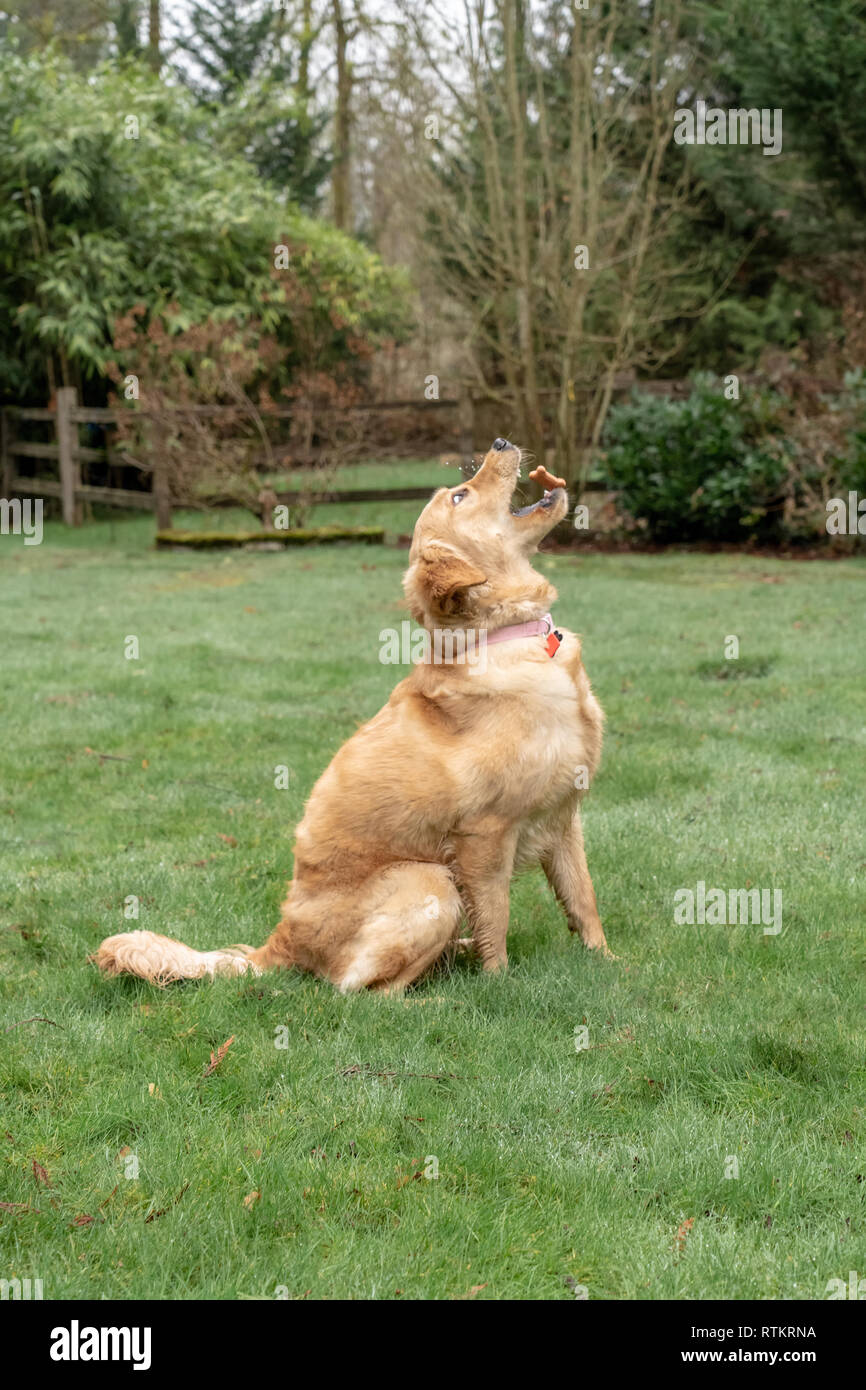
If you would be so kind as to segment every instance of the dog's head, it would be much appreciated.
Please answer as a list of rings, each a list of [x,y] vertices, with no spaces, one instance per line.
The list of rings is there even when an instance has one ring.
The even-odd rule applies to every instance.
[[[556,487],[532,505],[513,512],[510,505],[520,469],[520,450],[505,439],[496,439],[477,475],[453,488],[438,489],[416,522],[404,588],[413,617],[426,627],[499,627],[543,616],[557,595],[547,580],[533,569],[530,558],[541,540],[568,512],[568,499],[564,487]]]

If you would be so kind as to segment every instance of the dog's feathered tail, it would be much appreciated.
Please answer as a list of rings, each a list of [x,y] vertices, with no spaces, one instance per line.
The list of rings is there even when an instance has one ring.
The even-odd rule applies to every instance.
[[[252,958],[253,948],[243,945],[207,952],[200,952],[180,942],[147,930],[119,934],[105,939],[91,958],[105,975],[131,974],[162,986],[181,979],[212,978],[217,975],[261,974],[261,968]]]

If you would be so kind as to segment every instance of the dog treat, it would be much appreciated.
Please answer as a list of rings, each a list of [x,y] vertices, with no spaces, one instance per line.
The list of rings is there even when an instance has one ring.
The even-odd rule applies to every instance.
[[[566,480],[560,477],[557,477],[549,473],[543,465],[540,465],[532,470],[529,475],[530,479],[539,483],[544,489],[549,490],[561,487],[566,487]]]

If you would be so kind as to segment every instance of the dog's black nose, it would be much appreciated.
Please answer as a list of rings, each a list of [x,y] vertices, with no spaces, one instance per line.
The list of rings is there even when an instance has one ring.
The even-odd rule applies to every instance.
[[[493,442],[492,448],[496,451],[500,451],[500,452],[513,447],[508,440],[501,438],[496,438]]]

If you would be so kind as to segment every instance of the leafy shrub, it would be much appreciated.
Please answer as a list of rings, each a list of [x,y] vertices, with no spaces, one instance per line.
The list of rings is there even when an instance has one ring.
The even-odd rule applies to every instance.
[[[738,401],[726,399],[722,384],[708,375],[695,375],[690,396],[683,401],[634,392],[630,400],[611,409],[604,433],[607,478],[613,488],[620,490],[622,507],[644,526],[651,539],[662,541],[710,539],[720,541],[734,541],[778,531],[782,492],[788,472],[787,451],[781,432],[778,399],[767,393],[743,391]]]
[[[106,365],[106,374],[116,386],[109,399],[116,408],[126,406],[128,383],[144,383],[143,396],[133,394],[117,422],[114,446],[126,464],[148,473],[158,461],[163,467],[172,504],[188,507],[207,506],[215,498],[244,506],[264,517],[277,500],[267,477],[299,463],[315,474],[315,486],[299,493],[291,508],[292,526],[307,524],[312,504],[311,493],[330,487],[339,468],[370,452],[375,419],[361,408],[364,392],[352,378],[349,358],[330,373],[297,371],[283,392],[288,409],[277,412],[267,384],[286,353],[255,319],[233,324],[212,320],[185,328],[177,304],[170,304],[158,315],[139,303],[115,322],[113,336],[114,360]],[[142,398],[147,412],[142,416],[135,403]],[[217,405],[218,412],[198,409]]]
[[[220,323],[249,342],[254,327],[280,348],[264,382],[260,365],[256,384],[276,395],[304,373],[349,367],[360,379],[378,346],[406,332],[406,296],[402,278],[369,250],[329,225],[310,219],[263,181],[243,158],[226,153],[224,130],[189,94],[162,81],[139,65],[105,65],[82,75],[53,50],[23,56],[3,43],[0,66],[0,397],[41,404],[54,385],[94,383],[91,399],[99,397],[113,359],[112,326],[140,303],[149,309],[143,332],[169,307],[177,332]],[[278,268],[276,247],[286,247]]]

